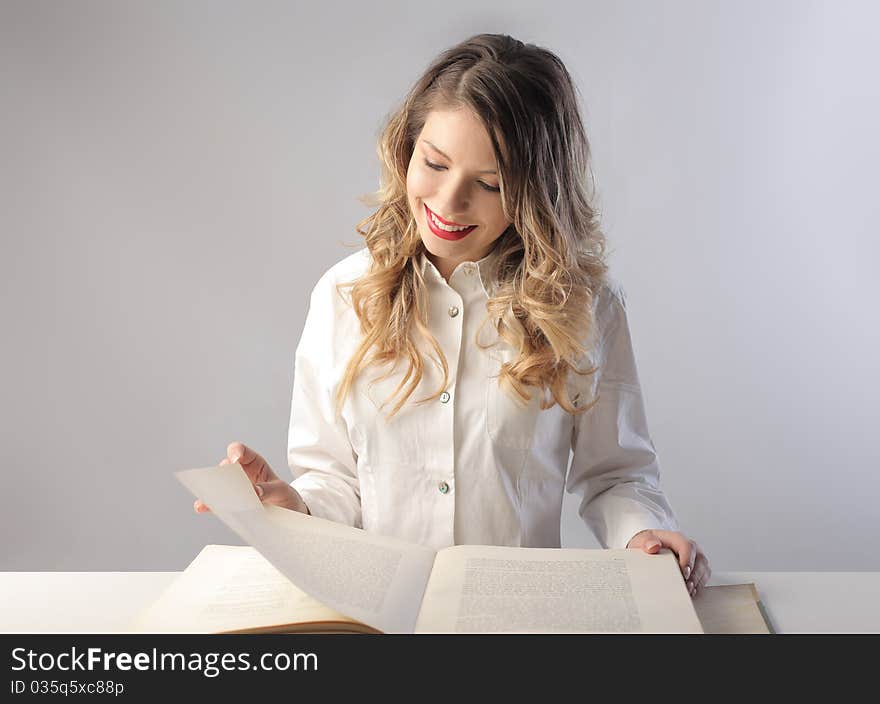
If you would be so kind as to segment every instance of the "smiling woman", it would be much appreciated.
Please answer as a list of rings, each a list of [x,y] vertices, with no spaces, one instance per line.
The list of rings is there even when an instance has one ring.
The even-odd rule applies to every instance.
[[[495,253],[494,290],[483,311],[501,342],[520,352],[499,370],[498,387],[526,404],[536,391],[551,397],[541,408],[558,404],[572,415],[589,411],[589,392],[575,408],[566,389],[570,375],[595,373],[587,357],[597,294],[606,282],[605,241],[590,199],[589,146],[579,112],[576,90],[562,62],[551,52],[504,35],[478,35],[441,54],[415,84],[397,112],[389,119],[377,146],[383,169],[382,187],[375,196],[376,212],[357,225],[372,259],[369,271],[351,283],[351,305],[363,327],[363,339],[352,355],[336,394],[338,411],[363,368],[387,366],[403,359],[409,366],[391,415],[397,414],[423,380],[424,368],[418,349],[421,340],[434,353],[442,375],[428,401],[435,400],[450,383],[448,361],[427,324],[427,289],[418,264],[424,257],[449,285],[457,268],[467,262],[480,262]]]
[[[411,211],[417,215],[418,230],[429,259],[447,281],[457,265],[463,261],[476,261],[487,255],[497,240],[511,224],[502,205],[499,186],[488,183],[485,178],[497,178],[497,168],[480,168],[481,164],[495,164],[495,158],[491,140],[481,121],[468,109],[436,111],[430,112],[418,139],[407,172],[407,195]],[[441,151],[435,143],[445,144]]]
[[[420,77],[384,127],[378,146],[383,182],[374,197],[375,212],[357,225],[366,247],[332,266],[315,285],[295,362],[287,459],[295,480],[285,488],[260,457],[240,444],[230,445],[266,501],[437,549],[457,543],[559,548],[563,491],[581,495],[580,515],[605,548],[672,549],[693,594],[709,578],[708,560],[696,544],[678,530],[677,520],[659,482],[659,464],[647,426],[622,287],[606,274],[605,241],[591,203],[589,148],[571,76],[555,53],[504,35],[476,35],[440,54]]]

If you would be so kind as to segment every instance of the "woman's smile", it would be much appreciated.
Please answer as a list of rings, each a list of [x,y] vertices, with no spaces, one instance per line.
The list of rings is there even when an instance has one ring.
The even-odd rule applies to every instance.
[[[476,225],[466,226],[454,224],[444,220],[431,211],[425,203],[424,207],[426,215],[426,219],[429,227],[434,234],[443,239],[450,240],[461,240],[476,229]],[[450,230],[443,228],[448,227],[460,228],[464,227],[464,229],[456,229]]]

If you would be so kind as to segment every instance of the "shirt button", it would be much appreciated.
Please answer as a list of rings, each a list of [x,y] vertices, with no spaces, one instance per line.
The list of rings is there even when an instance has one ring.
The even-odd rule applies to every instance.
[[[455,306],[451,306],[448,311],[449,316],[451,317],[455,317],[459,314],[459,309]]]
[[[448,392],[444,391],[440,396],[440,401],[443,403],[447,403],[450,399],[450,395]]]
[[[438,485],[438,490],[439,488],[440,493],[444,494],[448,493],[450,487],[449,486],[445,481],[441,481]]]

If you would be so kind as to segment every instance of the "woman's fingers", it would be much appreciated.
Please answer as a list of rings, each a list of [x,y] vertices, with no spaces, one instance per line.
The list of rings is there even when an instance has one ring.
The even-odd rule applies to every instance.
[[[257,452],[240,442],[231,442],[227,448],[227,456],[231,462],[239,462],[243,467],[257,461],[264,461]]]
[[[676,555],[683,578],[687,581],[690,577],[693,571],[694,555],[694,543],[686,537],[683,533],[676,531],[660,531],[655,531],[660,537],[665,546],[670,548]]]
[[[227,450],[227,455],[228,463],[239,463],[253,483],[264,482],[278,478],[264,458],[263,458],[252,449],[240,442],[233,442],[228,445]]]
[[[692,540],[689,540],[689,546],[690,550],[689,555],[689,562],[687,571],[689,574],[692,581],[694,576],[696,558],[699,551],[699,548],[696,542]]]
[[[290,487],[286,482],[279,480],[275,480],[255,485],[255,489],[263,504],[276,505],[286,507],[290,502],[291,496]]]
[[[308,514],[309,510],[299,493],[289,484],[283,480],[278,479],[255,485],[255,489],[257,490],[263,504],[272,505]]]
[[[237,462],[245,456],[247,448],[243,443],[237,442],[233,442],[228,445],[227,450],[227,457],[230,462]]]
[[[232,442],[227,448],[227,456],[219,462],[220,467],[237,462],[241,465],[251,482],[257,496],[265,503],[307,512],[308,510],[298,493],[286,482],[277,477],[263,458],[257,453],[240,442]],[[194,510],[198,513],[210,512],[209,507],[197,499],[194,503]]]
[[[683,577],[689,594],[694,597],[698,592],[708,581],[711,574],[707,558],[697,542],[686,537],[683,533],[676,531],[665,531],[655,530],[654,532],[660,537],[666,547],[670,548],[676,554]]]
[[[707,583],[711,574],[711,569],[705,554],[701,550],[697,555],[694,573],[692,580],[693,587],[691,591],[692,595],[696,595]]]
[[[210,512],[210,508],[199,500],[197,498],[194,503],[194,510],[198,513]]]

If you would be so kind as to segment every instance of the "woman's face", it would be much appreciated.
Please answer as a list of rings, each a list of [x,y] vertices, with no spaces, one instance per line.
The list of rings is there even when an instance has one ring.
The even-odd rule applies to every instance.
[[[430,260],[447,280],[457,265],[464,261],[476,261],[486,256],[496,241],[511,223],[503,214],[496,162],[490,138],[482,124],[468,109],[434,111],[430,113],[416,142],[407,173],[407,189],[408,201]],[[435,214],[442,224],[474,226],[469,230],[456,232],[436,226],[428,210]]]

